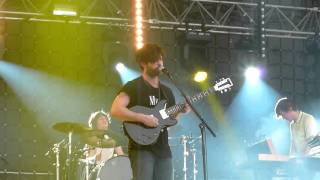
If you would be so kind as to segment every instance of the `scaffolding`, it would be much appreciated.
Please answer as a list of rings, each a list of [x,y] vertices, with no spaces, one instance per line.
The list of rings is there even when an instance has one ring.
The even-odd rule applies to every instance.
[[[190,0],[186,1],[180,0],[175,1],[153,0],[147,0],[144,5],[145,9],[144,18],[145,27],[153,29],[205,32],[223,34],[253,35],[255,31],[257,23],[257,3],[247,2],[208,0]],[[131,5],[121,6],[118,5],[120,1],[112,0],[97,0],[89,1],[81,11],[77,17],[71,18],[58,18],[48,15],[50,6],[53,2],[53,0],[48,1],[41,4],[33,2],[30,0],[15,0],[19,2],[19,9],[13,5],[9,6],[9,0],[0,0],[0,9],[1,19],[18,20],[43,21],[54,22],[82,23],[133,28]],[[305,39],[318,33],[320,29],[320,11],[318,7],[305,7],[288,5],[266,4],[265,5],[265,18],[264,31],[266,37],[286,38]],[[101,8],[104,5],[104,13],[96,15],[95,11],[97,7]]]

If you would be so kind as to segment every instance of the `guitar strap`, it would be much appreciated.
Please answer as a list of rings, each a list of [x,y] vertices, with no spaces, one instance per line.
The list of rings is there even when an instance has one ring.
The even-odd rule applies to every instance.
[[[142,105],[141,102],[142,93],[141,95],[142,92],[141,89],[142,91],[142,86],[143,80],[142,75],[139,79],[137,87],[137,95],[136,93],[137,97],[137,103],[138,105]]]
[[[165,89],[164,84],[163,86],[161,82],[159,88],[160,86],[160,94],[162,92],[164,96],[166,101],[168,102],[166,103],[171,103],[169,102],[170,100],[166,92],[165,90],[164,92],[164,87]]]

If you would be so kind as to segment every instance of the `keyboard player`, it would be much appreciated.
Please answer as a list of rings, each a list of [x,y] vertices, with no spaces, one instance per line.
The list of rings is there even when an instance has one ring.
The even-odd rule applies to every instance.
[[[317,122],[313,116],[304,112],[299,110],[297,106],[293,100],[288,98],[282,98],[277,101],[275,107],[275,111],[276,115],[279,119],[283,119],[289,122],[290,126],[290,139],[291,143],[290,148],[290,157],[294,157],[294,159],[308,159],[312,155],[317,154],[314,152],[314,148],[311,147],[309,142],[315,138],[318,135],[319,131]],[[295,170],[299,179],[303,180],[306,179],[313,179],[315,172],[308,166],[301,163],[300,166],[295,165]]]
[[[285,120],[289,122],[290,124],[291,145],[290,150],[290,156],[303,156],[308,155],[310,151],[310,147],[308,146],[308,142],[314,138],[318,133],[318,126],[317,122],[313,116],[304,112],[300,111],[297,106],[294,102],[293,100],[286,98],[282,98],[277,101],[275,108],[275,112],[277,117]]]

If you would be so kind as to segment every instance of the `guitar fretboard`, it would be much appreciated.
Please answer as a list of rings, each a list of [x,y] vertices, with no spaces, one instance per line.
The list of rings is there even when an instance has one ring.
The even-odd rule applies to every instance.
[[[188,98],[188,100],[192,103],[194,103],[202,99],[212,93],[216,91],[215,90],[214,86],[213,86],[209,88],[208,89]],[[169,115],[177,114],[177,113],[181,112],[184,108],[185,105],[182,103],[183,104],[178,104],[173,106],[166,109],[166,113]]]

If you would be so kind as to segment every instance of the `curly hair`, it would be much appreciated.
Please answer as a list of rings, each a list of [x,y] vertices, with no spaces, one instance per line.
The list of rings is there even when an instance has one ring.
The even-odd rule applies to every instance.
[[[105,111],[101,110],[99,111],[98,111],[91,113],[90,118],[89,116],[88,124],[90,128],[92,128],[96,129],[97,125],[97,120],[101,117],[106,117],[108,121],[109,124],[111,124],[111,118],[109,113],[107,112],[103,112]]]
[[[136,58],[136,61],[139,65],[142,70],[141,62],[142,63],[152,63],[157,61],[160,57],[164,55],[163,51],[161,47],[155,44],[145,44],[142,48],[137,50],[135,54]]]

